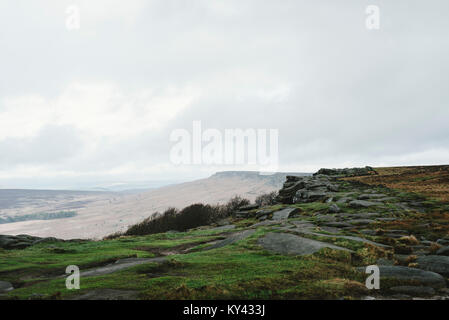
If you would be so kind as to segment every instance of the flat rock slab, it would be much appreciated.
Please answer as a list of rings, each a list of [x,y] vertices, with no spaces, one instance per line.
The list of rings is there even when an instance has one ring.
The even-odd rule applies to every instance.
[[[445,280],[441,275],[434,272],[428,271],[412,268],[400,266],[379,266],[380,278],[387,278],[413,282],[418,285],[431,287],[434,288],[445,288],[446,284]],[[365,273],[365,268],[361,267],[357,269]]]
[[[364,225],[370,224],[375,222],[375,220],[367,219],[353,219],[346,222],[350,223],[352,225],[357,225],[355,226]]]
[[[273,215],[272,220],[276,220],[275,221],[287,219],[289,218],[289,216],[300,211],[299,210],[298,208],[286,208],[279,211],[274,212]]]
[[[349,218],[356,219],[358,218],[365,219],[379,217],[380,215],[380,213],[368,212],[360,212],[362,213],[348,214],[344,214],[340,216],[344,218]]]
[[[333,249],[346,251],[350,252],[350,250],[327,243],[310,239],[305,238],[298,236],[286,233],[268,233],[258,241],[261,246],[269,251],[273,251],[277,253],[285,254],[304,255],[312,254],[323,248],[329,248]]]
[[[246,230],[241,232],[235,233],[231,235],[227,238],[214,244],[209,247],[208,247],[203,250],[210,250],[220,248],[244,239],[252,235],[255,231],[256,230]]]
[[[319,236],[327,237],[332,238],[337,238],[351,240],[353,241],[365,243],[380,247],[385,248],[391,248],[391,246],[390,246],[375,242],[362,238],[354,236],[336,235],[331,235],[316,233],[311,233],[312,235]]]
[[[9,282],[4,281],[0,281],[0,293],[4,293],[10,291],[14,289],[13,285]]]
[[[346,222],[326,222],[328,223],[324,223],[323,225],[331,227],[340,228],[344,228],[353,227],[352,225]]]
[[[327,215],[321,214],[323,215],[316,215],[315,218],[320,222],[336,222],[337,220],[337,218],[336,217],[329,214]]]
[[[441,256],[435,255],[431,255],[427,256],[420,256],[416,261],[418,264],[418,268],[434,272],[440,274],[444,276],[449,277],[449,257],[447,256],[439,255]]]
[[[133,300],[137,299],[138,292],[134,291],[120,290],[108,289],[96,289],[98,290],[93,290],[81,295],[74,298],[71,300]]]
[[[354,200],[350,202],[349,201],[349,206],[353,208],[366,208],[374,206],[378,206],[379,204],[379,203],[363,200]]]
[[[298,228],[315,228],[316,226],[312,223],[308,221],[291,221],[289,222]]]
[[[156,258],[135,258],[123,259],[119,260],[112,264],[97,268],[85,271],[80,273],[80,275],[85,277],[94,276],[104,275],[109,274],[129,268],[135,266],[148,263],[161,263],[167,260],[165,257],[158,257]]]
[[[388,197],[384,194],[363,194],[359,196],[358,199],[361,200],[376,199]]]

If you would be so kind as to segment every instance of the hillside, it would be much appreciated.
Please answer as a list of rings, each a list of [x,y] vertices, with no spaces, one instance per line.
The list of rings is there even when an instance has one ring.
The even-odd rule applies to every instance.
[[[356,181],[371,185],[377,185],[381,184],[391,188],[422,194],[429,197],[449,202],[449,165],[442,165],[438,166],[417,166],[393,167],[375,168],[377,175],[346,178],[349,180]]]
[[[50,220],[37,220],[0,224],[0,234],[25,234],[44,237],[50,236],[64,239],[77,238],[100,238],[111,233],[122,230],[158,211],[162,211],[170,207],[182,208],[191,204],[198,202],[211,204],[222,203],[237,195],[253,200],[259,195],[278,190],[289,173],[277,173],[273,175],[260,175],[256,172],[236,172],[231,171],[217,173],[208,178],[164,187],[144,192],[129,194],[124,193],[62,192],[53,191],[48,193],[36,191],[32,192],[32,196],[27,198],[27,194],[21,193],[21,202],[4,208],[0,206],[0,217],[6,218],[12,216],[36,214],[43,212],[58,212],[62,210],[76,211],[76,216],[64,219]],[[0,196],[5,192],[0,189]]]
[[[372,186],[345,179],[348,171],[335,171],[307,177],[288,176],[280,191],[277,204],[260,207],[248,206],[240,208],[225,219],[193,229],[138,236],[125,236],[103,241],[40,239],[27,236],[15,237],[0,236],[0,287],[4,288],[3,299],[342,299],[411,299],[416,298],[447,299],[449,295],[447,286],[449,274],[449,208],[447,204],[427,197],[378,185]],[[81,290],[69,290],[65,288],[64,270],[71,263],[81,268]],[[368,290],[365,285],[365,267],[376,264],[380,270],[380,290]],[[369,170],[357,170],[369,178],[373,173]]]

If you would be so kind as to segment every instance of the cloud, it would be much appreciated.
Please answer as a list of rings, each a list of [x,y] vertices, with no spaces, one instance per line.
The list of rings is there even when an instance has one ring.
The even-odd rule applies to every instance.
[[[196,0],[70,1],[49,0],[21,5],[17,0],[0,2],[0,12],[8,12],[0,21],[2,49],[0,53],[0,151],[9,153],[0,162],[0,177],[36,176],[41,178],[53,176],[67,182],[68,177],[85,176],[94,181],[100,177],[120,177],[124,179],[197,176],[225,168],[205,167],[173,167],[169,161],[169,132],[179,128],[191,129],[193,120],[201,120],[204,127],[218,129],[253,128],[279,129],[280,170],[309,171],[324,166],[432,164],[446,162],[449,143],[448,110],[449,56],[448,20],[444,15],[449,6],[446,0],[433,0],[429,2],[379,0],[381,23],[379,32],[365,29],[365,5],[356,0],[346,1],[344,5],[331,1],[311,2],[291,0],[279,1]],[[78,32],[65,29],[65,8],[70,4],[80,5],[82,26]],[[63,137],[52,144],[50,134]],[[35,158],[25,150],[34,150]]]

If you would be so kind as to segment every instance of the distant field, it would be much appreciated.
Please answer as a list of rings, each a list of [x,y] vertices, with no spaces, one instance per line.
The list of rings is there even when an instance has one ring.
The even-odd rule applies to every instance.
[[[37,213],[18,216],[12,217],[8,217],[4,218],[0,217],[0,224],[12,223],[17,222],[35,220],[48,220],[61,219],[68,218],[76,216],[76,212],[74,211],[62,211],[58,212],[43,212]]]
[[[385,186],[410,192],[415,192],[437,199],[444,201],[449,202],[449,165],[441,165],[437,166],[420,166],[398,167],[391,167],[375,168],[378,175],[345,178],[348,180],[355,181],[359,181],[366,184],[375,185],[381,184]]]

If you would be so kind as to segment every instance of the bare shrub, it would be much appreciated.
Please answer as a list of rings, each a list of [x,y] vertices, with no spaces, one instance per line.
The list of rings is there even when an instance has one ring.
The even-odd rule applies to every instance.
[[[277,192],[270,192],[272,193],[263,194],[257,197],[254,203],[260,206],[268,206],[273,205],[277,202],[275,200],[278,194]]]

